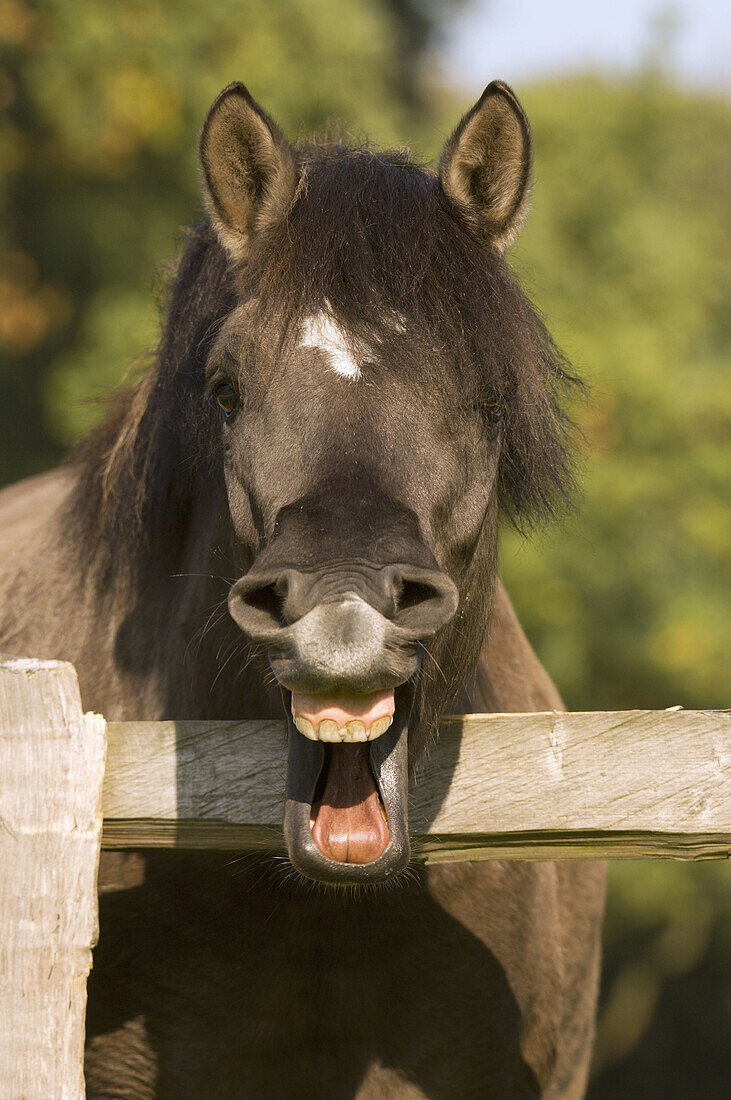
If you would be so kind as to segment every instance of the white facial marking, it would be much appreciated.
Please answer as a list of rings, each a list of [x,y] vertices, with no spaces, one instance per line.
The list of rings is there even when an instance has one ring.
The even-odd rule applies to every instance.
[[[333,318],[325,311],[309,317],[302,322],[298,346],[317,348],[328,355],[330,368],[341,377],[355,381],[362,377],[360,366],[354,357],[345,333]]]

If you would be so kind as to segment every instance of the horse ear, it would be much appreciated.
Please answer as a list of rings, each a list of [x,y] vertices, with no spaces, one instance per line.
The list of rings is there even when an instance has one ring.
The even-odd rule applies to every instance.
[[[527,211],[529,201],[532,155],[530,128],[523,110],[512,90],[499,80],[488,85],[478,102],[462,119],[445,146],[439,166],[439,178],[443,191],[468,218],[488,235],[493,248],[502,254],[518,235]]]
[[[242,83],[232,83],[220,94],[210,109],[202,130],[199,149],[206,201],[221,243],[235,260],[242,260],[251,234],[271,224],[284,214],[296,189],[297,170],[292,150],[276,125],[254,100]]]

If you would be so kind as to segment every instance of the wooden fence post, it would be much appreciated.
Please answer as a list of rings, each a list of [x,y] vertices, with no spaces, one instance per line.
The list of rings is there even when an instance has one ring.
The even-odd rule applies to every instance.
[[[87,978],[98,930],[96,883],[102,824],[101,800],[106,748],[105,721],[97,715],[84,715],[74,666],[60,661],[0,658],[0,972],[0,1095],[3,1100],[84,1100],[83,1055]]]

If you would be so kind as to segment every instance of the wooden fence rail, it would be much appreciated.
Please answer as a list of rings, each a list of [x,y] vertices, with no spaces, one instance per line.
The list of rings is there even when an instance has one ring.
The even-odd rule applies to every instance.
[[[439,739],[413,785],[409,816],[415,856],[427,862],[493,858],[536,859],[652,856],[690,859],[728,856],[731,851],[731,716],[725,712],[633,711],[554,714],[482,715],[442,719]],[[282,821],[286,764],[286,730],[284,721],[113,723],[108,725],[108,757],[103,799],[104,847],[263,848],[282,848]]]
[[[0,1096],[6,1100],[82,1100],[82,1056],[86,985],[97,928],[96,875],[100,848],[280,848],[286,762],[285,722],[184,722],[106,723],[98,716],[83,713],[74,668],[62,662],[0,659]],[[731,856],[731,715],[727,712],[674,710],[520,715],[478,715],[442,720],[439,740],[414,783],[409,815],[416,858],[428,862],[497,858],[534,859],[660,856],[682,860]]]

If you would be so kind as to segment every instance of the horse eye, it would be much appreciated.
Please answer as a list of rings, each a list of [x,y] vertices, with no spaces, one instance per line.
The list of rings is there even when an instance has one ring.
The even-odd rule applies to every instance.
[[[231,415],[238,405],[238,395],[234,386],[228,382],[220,382],[215,387],[213,392],[216,400],[225,413],[227,417]]]
[[[488,419],[493,423],[497,423],[502,420],[504,413],[504,408],[502,405],[495,404],[487,406],[486,411]]]

